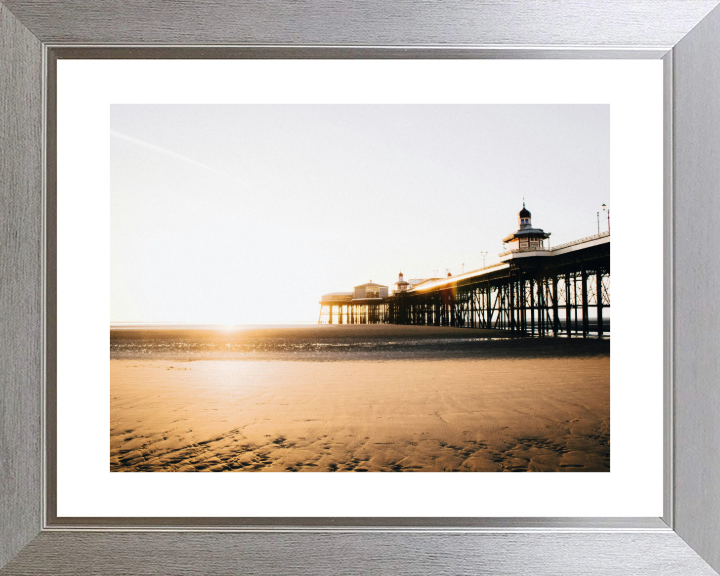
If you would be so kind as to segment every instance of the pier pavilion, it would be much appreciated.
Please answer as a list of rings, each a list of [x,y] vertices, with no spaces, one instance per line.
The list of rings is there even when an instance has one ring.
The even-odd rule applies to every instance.
[[[332,307],[338,305],[339,323],[381,323],[501,329],[533,336],[603,337],[609,335],[610,283],[610,231],[551,247],[544,245],[550,234],[532,226],[530,213],[524,205],[518,216],[518,230],[505,238],[506,250],[499,255],[500,263],[447,278],[430,279],[397,289],[392,295],[361,299],[354,298],[355,293],[346,293],[342,304],[326,295],[321,300],[321,323],[323,319],[323,307],[329,307],[329,320],[332,324]]]
[[[376,315],[377,310],[375,305],[387,299],[389,294],[388,286],[370,282],[354,287],[353,292],[339,292],[323,295],[320,302],[321,306],[319,319],[318,323],[326,323],[333,324],[333,311],[336,310],[335,318],[338,324],[348,323],[355,324],[378,323],[379,319]]]

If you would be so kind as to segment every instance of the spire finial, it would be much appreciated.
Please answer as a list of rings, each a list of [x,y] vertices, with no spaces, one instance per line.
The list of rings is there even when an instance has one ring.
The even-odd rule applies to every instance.
[[[523,208],[525,208],[525,201],[523,196]]]

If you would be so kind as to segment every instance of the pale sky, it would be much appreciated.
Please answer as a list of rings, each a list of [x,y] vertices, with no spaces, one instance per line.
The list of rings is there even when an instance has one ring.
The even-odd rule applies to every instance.
[[[112,105],[111,116],[111,322],[163,322],[237,324],[317,321],[321,294],[348,290],[369,280],[392,286],[400,269],[408,278],[427,278],[448,268],[454,274],[483,266],[482,252],[487,251],[486,265],[497,261],[504,236],[517,229],[517,215],[524,197],[535,226],[551,233],[551,246],[597,233],[597,214],[603,203],[610,205],[610,109],[608,105]],[[601,232],[608,228],[601,211]]]

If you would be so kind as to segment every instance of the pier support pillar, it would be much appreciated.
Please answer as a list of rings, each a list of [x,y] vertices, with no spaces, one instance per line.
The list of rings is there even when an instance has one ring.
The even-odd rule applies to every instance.
[[[541,278],[538,283],[539,295],[539,322],[539,331],[541,336],[545,336],[547,333],[548,304],[547,299],[547,286],[545,278]]]
[[[515,330],[515,294],[516,284],[511,278],[509,288],[509,303],[510,323],[509,330]]]
[[[534,290],[535,280],[530,277],[529,282],[530,306],[530,311],[531,331],[531,335],[535,335],[535,305]]]
[[[526,281],[522,273],[521,272],[519,282],[520,310],[520,328],[523,332],[527,333],[527,300]]]
[[[581,279],[582,303],[582,314],[583,318],[582,322],[583,330],[583,337],[587,338],[589,331],[588,304],[587,299],[587,281],[588,277],[584,262],[582,265]]]
[[[603,311],[602,288],[602,274],[599,268],[596,274],[596,283],[597,305],[597,310],[598,338],[602,338],[604,332],[603,319]]]
[[[567,336],[570,337],[572,330],[571,320],[572,316],[572,311],[571,304],[572,304],[570,288],[570,275],[566,273],[565,276],[565,281],[566,315],[566,328]]]
[[[570,285],[570,274],[566,272],[565,277],[566,307],[566,324],[567,336],[570,337],[572,333],[572,307],[573,301],[571,296]],[[573,298],[575,293],[574,276],[573,278]]]
[[[486,288],[486,308],[487,306],[486,321],[487,325],[485,327],[489,329],[493,327],[492,324],[492,291],[489,283]]]
[[[559,309],[558,300],[558,279],[557,275],[553,275],[552,280],[553,318],[553,336],[556,337],[559,335],[559,320],[558,313]]]

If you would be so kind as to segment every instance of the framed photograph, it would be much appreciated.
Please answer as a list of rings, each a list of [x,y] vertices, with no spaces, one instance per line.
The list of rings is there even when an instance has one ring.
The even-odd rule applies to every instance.
[[[716,1],[621,5],[480,3],[458,7],[346,5],[297,13],[287,5],[207,4],[172,12],[163,4],[35,4],[18,0],[0,3],[3,150],[2,287],[2,477],[0,565],[3,573],[527,573],[682,574],[718,573],[718,490],[716,362],[713,200],[718,181],[720,12]]]
[[[610,382],[610,315],[631,301],[623,247],[643,242],[642,233],[626,224],[625,213],[662,220],[662,65],[661,61],[217,60],[183,62],[61,59],[56,63],[58,167],[56,236],[58,345],[51,393],[57,398],[57,435],[48,442],[56,465],[56,521],[97,525],[96,517],[182,517],[277,518],[354,517],[658,516],[662,514],[662,318],[648,313],[662,303],[662,249],[646,260],[645,275],[655,288],[635,310],[650,334],[643,347],[631,346],[621,313]],[[615,173],[613,215],[620,247],[613,266],[621,272],[610,289],[610,165]],[[83,470],[66,466],[82,436],[92,438]],[[184,508],[172,493],[212,493]],[[356,479],[350,472],[427,472]],[[503,471],[567,473],[559,483],[542,474],[501,475]],[[407,279],[393,266],[401,257],[416,274]],[[93,350],[71,350],[62,342],[93,341]],[[106,158],[110,158],[110,197],[96,193],[107,185]],[[647,448],[641,465],[632,457],[639,442]],[[110,371],[106,351],[108,306],[110,310]],[[251,490],[257,504],[231,497]],[[233,476],[187,474],[196,471],[235,472]],[[540,203],[548,208],[544,224],[537,217]],[[516,201],[496,188],[518,190]],[[471,493],[494,493],[495,499],[469,497]],[[249,472],[278,472],[262,480]],[[80,251],[97,265],[85,267]],[[438,262],[454,262],[440,274]],[[301,485],[305,499],[292,497]]]

